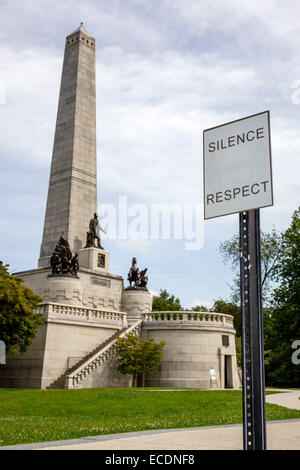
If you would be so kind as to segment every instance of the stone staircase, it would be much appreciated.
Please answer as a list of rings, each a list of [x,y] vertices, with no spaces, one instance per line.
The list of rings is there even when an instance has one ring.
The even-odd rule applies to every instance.
[[[79,360],[76,364],[69,368],[57,379],[49,386],[48,385],[47,389],[60,389],[65,388],[66,377],[70,375],[74,371],[80,367],[80,366],[86,362],[98,352],[102,350],[104,348],[117,337],[121,335],[122,333],[126,331],[127,327],[115,332],[115,333],[89,353],[83,358]]]
[[[127,328],[123,328],[115,333],[104,342],[102,343],[73,366],[66,370],[63,374],[47,387],[47,389],[54,389],[73,388],[97,367],[98,367],[114,355],[114,347],[117,337],[122,337],[128,334],[140,334],[142,320],[140,320]]]

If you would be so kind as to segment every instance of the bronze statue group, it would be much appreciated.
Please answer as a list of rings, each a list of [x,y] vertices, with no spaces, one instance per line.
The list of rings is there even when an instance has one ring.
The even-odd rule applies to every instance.
[[[137,262],[135,257],[132,260],[132,265],[128,274],[128,280],[130,284],[130,288],[142,288],[146,289],[146,287],[148,282],[148,278],[146,275],[147,271],[147,267],[143,270],[139,271],[138,267],[136,265]],[[133,282],[133,287],[132,285]]]
[[[52,271],[52,275],[69,275],[76,276],[79,269],[78,254],[72,255],[68,241],[61,236],[59,242],[58,242],[50,259],[50,264]]]

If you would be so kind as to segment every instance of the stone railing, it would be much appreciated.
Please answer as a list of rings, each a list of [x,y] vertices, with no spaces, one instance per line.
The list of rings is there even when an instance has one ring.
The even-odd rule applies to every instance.
[[[228,328],[233,328],[233,316],[221,313],[209,312],[178,311],[166,311],[162,312],[156,311],[152,311],[152,312],[141,314],[145,324],[158,323],[162,324],[183,325],[187,324],[190,325],[208,326]]]
[[[127,326],[127,317],[126,313],[122,312],[114,311],[102,310],[86,307],[77,307],[69,305],[65,305],[61,304],[45,302],[46,303],[40,303],[36,311],[42,314],[48,318],[53,318],[74,319],[78,321],[83,320],[92,320],[100,323],[104,322],[105,323]]]
[[[92,373],[97,368],[107,361],[115,356],[115,347],[116,339],[113,339],[112,341],[90,358],[77,369],[70,374],[66,377],[65,388],[70,389],[75,387],[85,378]],[[141,332],[142,324],[142,320],[139,320],[128,328],[122,333],[118,337],[123,337],[127,334],[139,335]]]

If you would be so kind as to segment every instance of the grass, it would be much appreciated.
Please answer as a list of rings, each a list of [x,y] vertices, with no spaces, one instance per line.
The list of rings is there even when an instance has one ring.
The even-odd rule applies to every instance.
[[[137,431],[141,430],[233,424],[242,423],[242,396],[241,391],[211,391],[199,390],[163,393],[155,392],[143,392],[143,389],[109,388],[105,389],[57,390],[9,389],[0,389],[0,445],[7,445],[77,438],[85,436]],[[271,404],[266,404],[267,420],[275,420],[300,418],[300,411],[292,410]]]

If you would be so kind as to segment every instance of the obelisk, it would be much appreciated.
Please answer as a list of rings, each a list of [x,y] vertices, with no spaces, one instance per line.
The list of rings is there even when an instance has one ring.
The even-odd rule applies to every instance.
[[[45,267],[49,265],[49,259],[57,242],[61,235],[69,242],[72,252],[76,252],[85,246],[86,236],[89,226],[89,221],[97,210],[97,172],[96,149],[96,103],[95,80],[95,39],[84,29],[82,25],[68,36],[66,40],[62,75],[54,142],[43,236],[40,253],[39,267]]]

